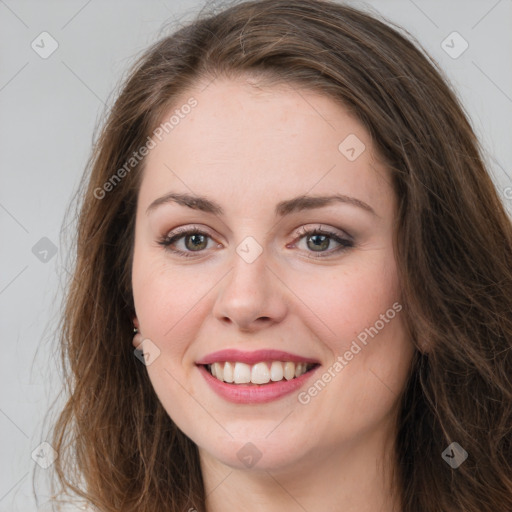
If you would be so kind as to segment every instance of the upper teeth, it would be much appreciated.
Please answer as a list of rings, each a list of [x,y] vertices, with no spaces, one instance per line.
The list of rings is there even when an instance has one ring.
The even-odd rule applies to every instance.
[[[216,362],[208,366],[212,375],[218,379],[224,382],[239,384],[247,383],[260,384],[265,384],[272,380],[276,382],[283,379],[290,380],[305,373],[312,366],[305,363],[300,363],[274,361],[270,362],[260,362],[253,365],[249,365],[241,362]]]

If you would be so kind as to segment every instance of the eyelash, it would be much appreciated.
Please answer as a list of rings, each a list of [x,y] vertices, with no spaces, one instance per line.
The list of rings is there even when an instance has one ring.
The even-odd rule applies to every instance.
[[[196,251],[183,251],[174,249],[170,246],[183,237],[195,235],[205,235],[210,238],[211,238],[209,234],[195,227],[189,228],[177,228],[174,232],[163,237],[158,240],[158,244],[162,246],[167,250],[175,254],[180,257],[195,257],[194,252]],[[298,239],[300,240],[306,236],[321,235],[326,235],[336,242],[340,243],[342,245],[335,250],[316,254],[318,255],[310,256],[309,257],[314,259],[325,258],[330,256],[335,253],[343,252],[355,246],[351,240],[341,238],[338,234],[327,229],[324,230],[319,228],[309,229],[302,227],[298,234]],[[197,251],[197,253],[204,252],[202,251]]]

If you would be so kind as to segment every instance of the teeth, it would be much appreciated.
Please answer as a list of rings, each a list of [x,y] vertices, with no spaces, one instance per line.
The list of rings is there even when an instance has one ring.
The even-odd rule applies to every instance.
[[[294,378],[295,376],[295,364],[292,362],[286,362],[284,366],[284,376],[286,380],[290,380]]]
[[[207,366],[211,374],[219,380],[224,382],[238,384],[266,384],[270,382],[278,382],[284,379],[289,380],[299,377],[305,373],[310,369],[312,365],[301,363],[273,361],[271,362],[260,362],[251,366],[241,362],[216,362]]]
[[[247,383],[251,382],[251,369],[250,365],[236,361],[234,371],[234,383],[240,384]]]
[[[221,379],[225,382],[232,383],[233,381],[233,367],[232,363],[227,362],[224,364],[223,373],[223,379]]]
[[[216,377],[220,380],[224,380],[224,365],[218,362],[215,362],[212,366],[212,375]]]
[[[267,384],[270,380],[270,372],[268,367],[266,363],[263,362],[255,364],[252,368],[251,373],[251,382],[255,384]]]
[[[283,371],[283,367],[282,363],[277,361],[273,361],[271,367],[271,380],[274,381],[278,381],[282,380],[284,375]]]

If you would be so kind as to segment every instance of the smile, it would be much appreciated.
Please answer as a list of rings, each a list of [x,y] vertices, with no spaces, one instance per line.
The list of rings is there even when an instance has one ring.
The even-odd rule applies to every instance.
[[[216,394],[227,401],[239,404],[249,404],[264,403],[276,400],[296,391],[306,383],[321,365],[318,360],[271,349],[250,352],[233,349],[226,349],[208,355],[196,361],[196,365],[209,386]]]
[[[278,382],[284,379],[288,381],[299,377],[314,367],[315,363],[301,363],[274,361],[268,361],[266,362],[261,362],[251,365],[241,362],[217,362],[205,366],[211,375],[220,381],[228,383],[239,384],[249,384],[262,385],[271,382]]]

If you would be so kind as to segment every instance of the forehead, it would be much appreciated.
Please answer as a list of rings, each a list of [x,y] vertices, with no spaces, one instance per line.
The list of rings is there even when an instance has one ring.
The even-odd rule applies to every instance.
[[[267,86],[254,85],[242,78],[237,80],[218,78],[208,84],[200,84],[181,95],[163,117],[161,127],[167,126],[159,138],[152,137],[156,144],[146,159],[140,194],[141,203],[147,203],[169,190],[198,193],[215,196],[221,203],[223,195],[232,199],[233,193],[242,194],[241,204],[255,200],[263,201],[309,193],[337,192],[356,196],[381,211],[388,209],[392,201],[388,173],[375,156],[370,136],[361,124],[341,105],[325,95],[286,84]],[[193,104],[193,108],[183,107]]]

